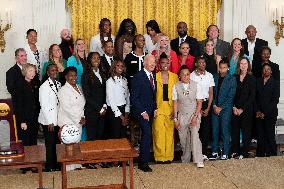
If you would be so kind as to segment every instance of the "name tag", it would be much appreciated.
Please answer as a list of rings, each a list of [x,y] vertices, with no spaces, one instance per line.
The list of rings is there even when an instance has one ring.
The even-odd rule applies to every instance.
[[[131,64],[137,64],[137,61],[131,61]]]

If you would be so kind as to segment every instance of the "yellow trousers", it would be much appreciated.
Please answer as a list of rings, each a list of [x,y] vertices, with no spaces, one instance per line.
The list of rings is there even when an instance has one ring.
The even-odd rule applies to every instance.
[[[174,122],[170,117],[169,115],[162,115],[160,114],[154,119],[152,127],[153,142],[153,146],[154,156],[156,161],[172,161],[174,157]]]

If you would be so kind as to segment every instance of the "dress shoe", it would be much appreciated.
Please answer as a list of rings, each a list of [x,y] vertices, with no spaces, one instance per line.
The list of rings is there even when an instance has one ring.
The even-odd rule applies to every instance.
[[[47,168],[43,169],[43,172],[51,172],[55,171],[51,168]]]
[[[148,166],[150,165],[145,164],[147,165],[144,165],[138,166],[138,169],[142,170],[144,172],[152,172],[152,169]]]

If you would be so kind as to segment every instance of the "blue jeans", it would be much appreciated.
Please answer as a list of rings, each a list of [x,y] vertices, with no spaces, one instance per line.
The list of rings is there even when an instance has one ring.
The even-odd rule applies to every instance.
[[[222,110],[219,115],[218,115],[213,112],[212,113],[212,132],[213,137],[212,146],[212,151],[213,153],[217,153],[218,152],[220,147],[219,142],[220,130],[223,143],[223,149],[224,147],[223,155],[229,155],[230,149],[230,139],[231,133],[230,135],[231,129],[231,124],[232,108],[227,108],[223,110]]]

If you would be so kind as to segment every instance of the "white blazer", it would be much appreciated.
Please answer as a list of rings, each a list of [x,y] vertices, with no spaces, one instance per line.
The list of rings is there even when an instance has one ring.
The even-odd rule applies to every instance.
[[[67,81],[64,86],[62,86],[58,93],[59,101],[58,122],[58,126],[61,127],[66,124],[77,124],[81,121],[81,117],[84,117],[84,113],[85,99],[82,91],[78,85],[77,86],[80,91],[80,95]]]
[[[48,60],[47,55],[47,53],[38,46],[37,45],[37,49],[39,53],[39,58],[40,66],[41,70],[37,70],[41,80],[42,77],[42,69],[45,61],[46,62]],[[34,54],[33,53],[33,52],[30,47],[29,44],[26,44],[25,48],[24,48],[27,54],[27,63],[33,64],[34,66],[35,64],[38,69],[38,64]]]
[[[57,89],[59,90],[61,87],[61,83],[57,81],[54,82],[56,82],[57,90],[55,86],[55,85],[51,79],[49,78],[40,86],[39,91],[39,100],[41,108],[40,111],[38,119],[38,122],[44,125],[54,124],[54,126],[57,126],[58,112],[59,99],[58,98],[58,93]]]

